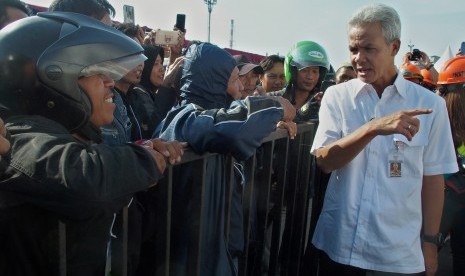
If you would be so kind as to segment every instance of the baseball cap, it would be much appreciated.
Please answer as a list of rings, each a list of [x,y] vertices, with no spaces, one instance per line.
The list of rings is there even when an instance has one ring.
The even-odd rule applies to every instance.
[[[237,64],[239,71],[239,75],[244,75],[251,71],[252,69],[255,73],[259,74],[263,74],[264,72],[263,68],[259,65],[252,63],[248,58],[243,55],[234,55],[233,57],[235,60]]]

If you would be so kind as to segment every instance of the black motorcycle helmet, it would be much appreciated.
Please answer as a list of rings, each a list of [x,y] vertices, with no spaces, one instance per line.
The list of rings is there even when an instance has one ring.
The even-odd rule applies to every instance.
[[[92,111],[92,105],[88,96],[78,84],[78,78],[103,73],[116,81],[145,60],[142,47],[134,41],[120,32],[90,17],[75,13],[57,12],[40,14],[10,24],[0,32],[0,114],[4,119],[16,115],[41,115],[58,122],[65,126],[71,132],[79,132],[83,129],[89,129],[89,118]]]

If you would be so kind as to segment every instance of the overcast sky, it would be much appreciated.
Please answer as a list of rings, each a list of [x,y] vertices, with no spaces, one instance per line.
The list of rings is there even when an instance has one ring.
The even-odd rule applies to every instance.
[[[349,60],[346,31],[346,23],[353,12],[361,6],[380,1],[348,0],[314,0],[218,0],[211,13],[211,42],[221,47],[230,47],[231,18],[234,20],[233,48],[262,55],[275,54],[285,55],[294,43],[301,40],[312,40],[319,43],[326,49],[333,67],[337,68],[342,63]],[[382,2],[395,8],[400,15],[402,24],[401,50],[402,54],[409,50],[409,43],[429,54],[441,56],[449,44],[455,53],[465,39],[465,0],[392,0]],[[207,5],[201,0],[108,0],[116,9],[115,20],[123,21],[123,4],[134,5],[136,23],[153,28],[170,29],[174,26],[177,12],[186,14],[187,39],[208,40],[208,16]],[[52,0],[22,0],[29,3],[48,7]],[[400,53],[396,59],[398,66],[401,61]]]

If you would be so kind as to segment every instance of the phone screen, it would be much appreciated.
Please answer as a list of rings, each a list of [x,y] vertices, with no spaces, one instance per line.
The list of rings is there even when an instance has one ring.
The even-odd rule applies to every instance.
[[[462,55],[465,55],[465,42],[463,42],[462,41],[460,50]]]

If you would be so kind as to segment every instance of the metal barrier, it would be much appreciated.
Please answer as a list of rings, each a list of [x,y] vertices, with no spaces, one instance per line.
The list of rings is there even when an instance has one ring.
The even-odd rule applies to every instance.
[[[287,131],[279,129],[266,138],[253,157],[242,163],[244,171],[243,209],[244,213],[244,252],[238,258],[238,272],[239,276],[256,275],[315,275],[311,263],[310,235],[315,218],[311,215],[315,170],[314,158],[309,154],[316,127],[313,123],[298,124],[298,133],[294,140],[289,140]],[[203,229],[203,222],[206,218],[203,206],[205,199],[205,180],[207,160],[218,155],[209,153],[200,156],[188,150],[184,155],[181,163],[174,166],[168,166],[165,176],[157,185],[160,198],[165,199],[160,211],[162,215],[157,236],[156,260],[157,268],[155,275],[169,275],[175,264],[170,260],[172,241],[171,233],[174,229],[172,223],[173,207],[172,203],[173,187],[179,180],[178,171],[188,165],[191,172],[190,185],[195,185],[199,194],[190,196],[197,197],[202,204],[194,213],[198,220],[198,224],[188,232],[190,244],[187,259],[188,275],[200,275],[200,263],[202,258],[209,258],[200,254]],[[233,191],[233,184],[236,179],[234,168],[235,161],[231,156],[226,158],[227,181],[225,192],[224,219],[224,235],[227,244],[229,238]],[[112,275],[127,275],[126,261],[128,257],[124,251],[117,260],[112,260]],[[127,209],[124,213],[126,222],[122,226],[127,236]],[[128,247],[123,245],[123,251]]]

